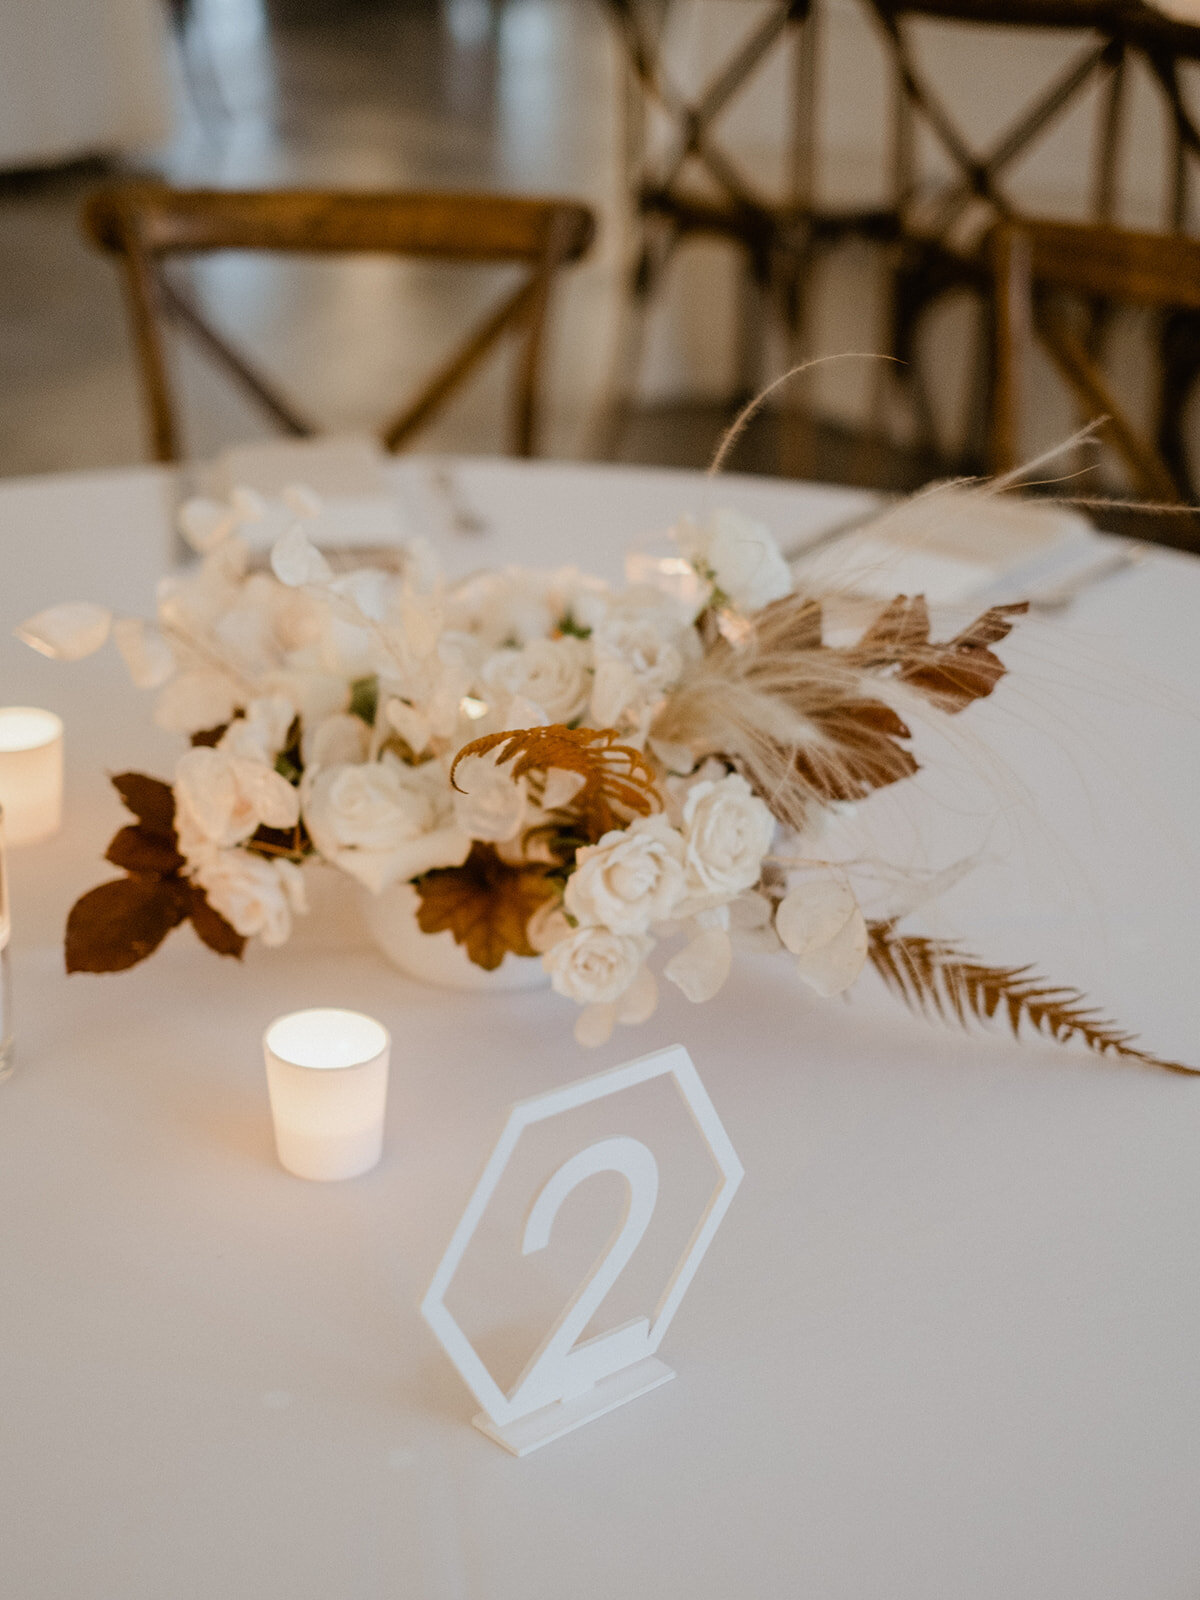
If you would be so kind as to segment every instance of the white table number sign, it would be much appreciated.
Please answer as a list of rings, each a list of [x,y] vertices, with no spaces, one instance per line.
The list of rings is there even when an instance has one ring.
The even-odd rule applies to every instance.
[[[420,1310],[483,1410],[473,1424],[513,1454],[520,1457],[670,1380],[675,1374],[655,1353],[743,1176],[743,1169],[685,1048],[675,1046],[516,1104],[450,1242]],[[511,1390],[505,1394],[447,1306],[445,1295],[525,1129],[590,1103],[616,1095],[661,1076],[672,1080],[711,1158],[717,1178],[684,1249],[651,1313],[579,1343],[580,1337],[639,1246],[658,1201],[659,1168],[652,1150],[631,1134],[604,1138],[583,1148],[559,1166],[540,1187],[528,1211],[521,1242],[524,1255],[545,1248],[563,1200],[588,1176],[611,1171],[625,1178],[625,1205],[614,1232],[592,1269],[541,1342]]]

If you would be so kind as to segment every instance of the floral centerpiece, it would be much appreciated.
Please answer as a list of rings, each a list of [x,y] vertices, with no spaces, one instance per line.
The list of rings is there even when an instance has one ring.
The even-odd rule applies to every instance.
[[[715,997],[729,974],[736,940],[787,954],[800,980],[823,996],[844,992],[868,963],[913,1008],[959,1021],[993,1018],[1112,1054],[1162,1065],[1070,990],[1041,982],[1027,970],[985,966],[949,943],[900,932],[897,915],[865,916],[848,875],[813,846],[823,815],[914,775],[911,711],[952,718],[991,693],[1006,670],[996,651],[1025,607],[993,606],[949,639],[935,641],[923,599],[898,595],[847,643],[828,639],[820,600],[799,591],[768,529],[728,510],[677,525],[671,559],[642,562],[641,581],[617,588],[575,569],[490,571],[447,584],[422,545],[409,546],[400,565],[336,570],[309,537],[318,503],[299,488],[273,503],[239,490],[228,504],[190,501],[180,526],[201,560],[161,584],[155,621],[120,618],[85,602],[51,608],[17,630],[31,646],[76,660],[113,638],[137,686],[156,691],[157,723],[189,739],[169,783],[130,772],[113,779],[134,820],[114,837],[106,857],[125,874],[82,895],[67,920],[67,969],[115,972],[144,959],[184,920],[218,954],[240,958],[249,939],[282,945],[305,906],[305,875],[315,861],[332,865],[377,897],[411,884],[423,934],[450,933],[475,966],[494,971],[508,958],[539,958],[555,991],[580,1007],[575,1036],[590,1046],[654,1011],[661,977],[698,1003]],[[271,543],[270,571],[251,567],[247,525]]]

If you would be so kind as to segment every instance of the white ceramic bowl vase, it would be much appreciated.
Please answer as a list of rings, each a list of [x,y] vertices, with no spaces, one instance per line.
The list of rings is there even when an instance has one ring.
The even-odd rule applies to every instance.
[[[443,988],[474,991],[507,991],[538,988],[548,984],[549,978],[539,958],[520,957],[509,952],[499,967],[491,972],[476,965],[448,931],[428,935],[420,929],[417,920],[419,897],[408,882],[397,884],[377,895],[364,891],[362,897],[363,913],[370,934],[386,959],[409,977]]]

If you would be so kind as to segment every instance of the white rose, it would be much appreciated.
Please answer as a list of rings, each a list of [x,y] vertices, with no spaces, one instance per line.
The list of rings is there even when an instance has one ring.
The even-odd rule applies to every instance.
[[[647,935],[621,935],[603,927],[585,926],[557,943],[543,955],[542,960],[556,992],[582,1005],[615,1002],[630,988],[654,942]]]
[[[770,847],[775,829],[774,818],[765,803],[754,795],[745,779],[735,773],[718,781],[704,780],[693,784],[683,805],[685,857],[689,891],[701,900],[730,899],[756,883],[760,875],[762,858]]]
[[[194,874],[194,879],[204,890],[210,906],[245,938],[260,936],[267,946],[276,946],[284,943],[291,933],[293,913],[305,910],[303,881],[300,869],[293,863],[282,860],[268,860],[252,852],[236,848],[220,850]]]
[[[516,569],[480,573],[464,580],[447,598],[447,625],[475,636],[491,648],[510,643],[521,645],[548,635],[558,619],[553,612],[545,575]]]
[[[792,592],[792,575],[768,527],[729,508],[714,512],[702,526],[687,518],[674,530],[680,552],[701,575],[709,579],[734,607],[750,613]]]
[[[488,691],[500,689],[510,695],[527,700],[540,708],[550,723],[570,723],[586,710],[590,693],[592,653],[588,642],[574,637],[535,639],[521,648],[499,651],[484,666],[483,679]]]
[[[233,847],[251,836],[260,825],[280,829],[293,828],[299,819],[299,797],[295,788],[265,763],[233,755],[221,749],[197,747],[186,752],[177,763],[174,784],[177,812],[187,815],[186,825],[221,848]]]
[[[527,787],[525,778],[514,779],[509,771],[497,765],[493,756],[471,755],[460,762],[455,775],[456,790],[453,794],[454,817],[459,827],[476,839],[498,843],[514,839],[523,827],[527,808]]]
[[[567,884],[564,899],[567,911],[581,924],[600,924],[619,934],[644,934],[652,924],[669,918],[685,890],[684,840],[664,816],[658,815],[637,820],[627,829],[610,831],[595,845],[578,850],[576,867]]]
[[[387,758],[377,763],[333,765],[320,771],[304,787],[303,816],[312,840],[320,855],[377,894],[394,882],[415,877],[436,867],[460,865],[470,851],[471,837],[458,827],[445,825],[444,775],[437,765],[430,775]]]
[[[597,726],[615,726],[624,713],[631,712],[634,717],[660,699],[663,693],[678,683],[687,660],[700,646],[693,628],[681,628],[676,615],[661,610],[650,614],[615,614],[599,625],[593,633],[592,642],[596,664],[591,706]]]

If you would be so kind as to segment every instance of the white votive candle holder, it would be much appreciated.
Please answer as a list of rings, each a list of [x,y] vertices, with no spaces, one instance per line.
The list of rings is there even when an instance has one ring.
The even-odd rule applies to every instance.
[[[391,1037],[381,1023],[362,1013],[337,1009],[311,1009],[276,1018],[264,1033],[264,1054],[277,1151],[281,1166],[298,1177],[324,1181],[346,1179],[365,1173],[378,1163],[382,1148]]]
[[[10,846],[39,842],[56,833],[61,826],[63,779],[63,723],[54,713],[31,707],[0,708],[0,806],[4,811],[7,841]]]

